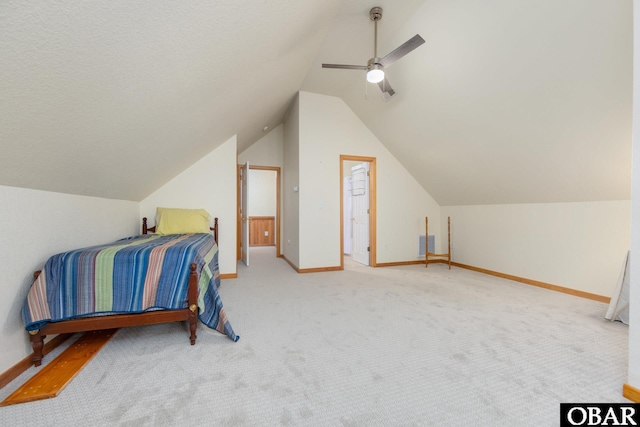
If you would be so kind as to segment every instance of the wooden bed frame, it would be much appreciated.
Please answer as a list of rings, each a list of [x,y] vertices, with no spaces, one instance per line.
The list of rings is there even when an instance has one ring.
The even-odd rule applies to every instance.
[[[39,330],[29,331],[33,352],[32,360],[35,366],[40,366],[43,356],[44,339],[47,335],[68,333],[72,333],[146,325],[165,323],[179,321],[187,321],[189,325],[191,346],[195,344],[197,336],[196,332],[198,319],[197,315],[198,283],[199,278],[196,272],[197,265],[193,262],[190,267],[190,272],[188,282],[188,307],[183,309],[169,310],[158,310],[140,313],[126,314],[118,314],[80,318],[48,323]],[[147,217],[144,217],[142,227],[142,234],[155,231],[155,227],[147,227]],[[209,229],[213,232],[216,243],[218,239],[218,218],[214,219],[214,227]],[[39,276],[40,270],[34,273],[34,280]]]

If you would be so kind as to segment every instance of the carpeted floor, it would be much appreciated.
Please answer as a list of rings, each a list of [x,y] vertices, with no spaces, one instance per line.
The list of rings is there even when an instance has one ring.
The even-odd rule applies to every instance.
[[[347,262],[345,271],[297,275],[270,247],[251,250],[251,267],[238,266],[238,279],[224,280],[220,290],[231,324],[241,337],[237,344],[216,332],[200,329],[196,346],[189,346],[186,326],[178,323],[121,330],[56,399],[0,408],[0,425],[139,425],[304,426],[551,426],[559,424],[559,402],[627,402],[620,394],[627,373],[627,326],[603,320],[607,305],[464,270],[440,265],[370,268]],[[35,371],[31,370],[0,391],[2,400]]]

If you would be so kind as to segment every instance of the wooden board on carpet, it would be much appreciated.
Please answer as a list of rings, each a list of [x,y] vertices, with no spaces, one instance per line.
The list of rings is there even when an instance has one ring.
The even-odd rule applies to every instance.
[[[81,336],[77,341],[64,351],[55,359],[40,370],[22,386],[0,403],[0,406],[4,406],[56,397],[101,349],[117,331],[117,329],[104,330],[88,332]]]

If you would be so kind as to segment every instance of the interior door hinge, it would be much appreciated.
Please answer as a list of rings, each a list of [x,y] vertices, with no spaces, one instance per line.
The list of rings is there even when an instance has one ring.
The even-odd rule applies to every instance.
[[[370,252],[370,247],[367,247],[367,251]]]
[[[367,172],[367,176],[370,176],[370,172],[368,170]]]
[[[368,208],[367,210],[367,214],[370,214],[370,210]]]

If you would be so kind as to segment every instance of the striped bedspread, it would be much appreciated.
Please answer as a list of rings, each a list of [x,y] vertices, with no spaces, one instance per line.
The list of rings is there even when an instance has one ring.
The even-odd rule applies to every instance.
[[[220,283],[220,275],[218,267],[218,248],[211,234],[187,234],[162,236],[151,234],[127,238],[108,244],[61,253],[51,257],[30,289],[22,311],[23,319],[27,330],[37,330],[47,323],[92,315],[136,313],[157,309],[182,309],[188,306],[187,294],[190,263],[196,262],[199,276],[198,316],[201,322],[237,341],[237,337],[228,321],[218,290]]]

